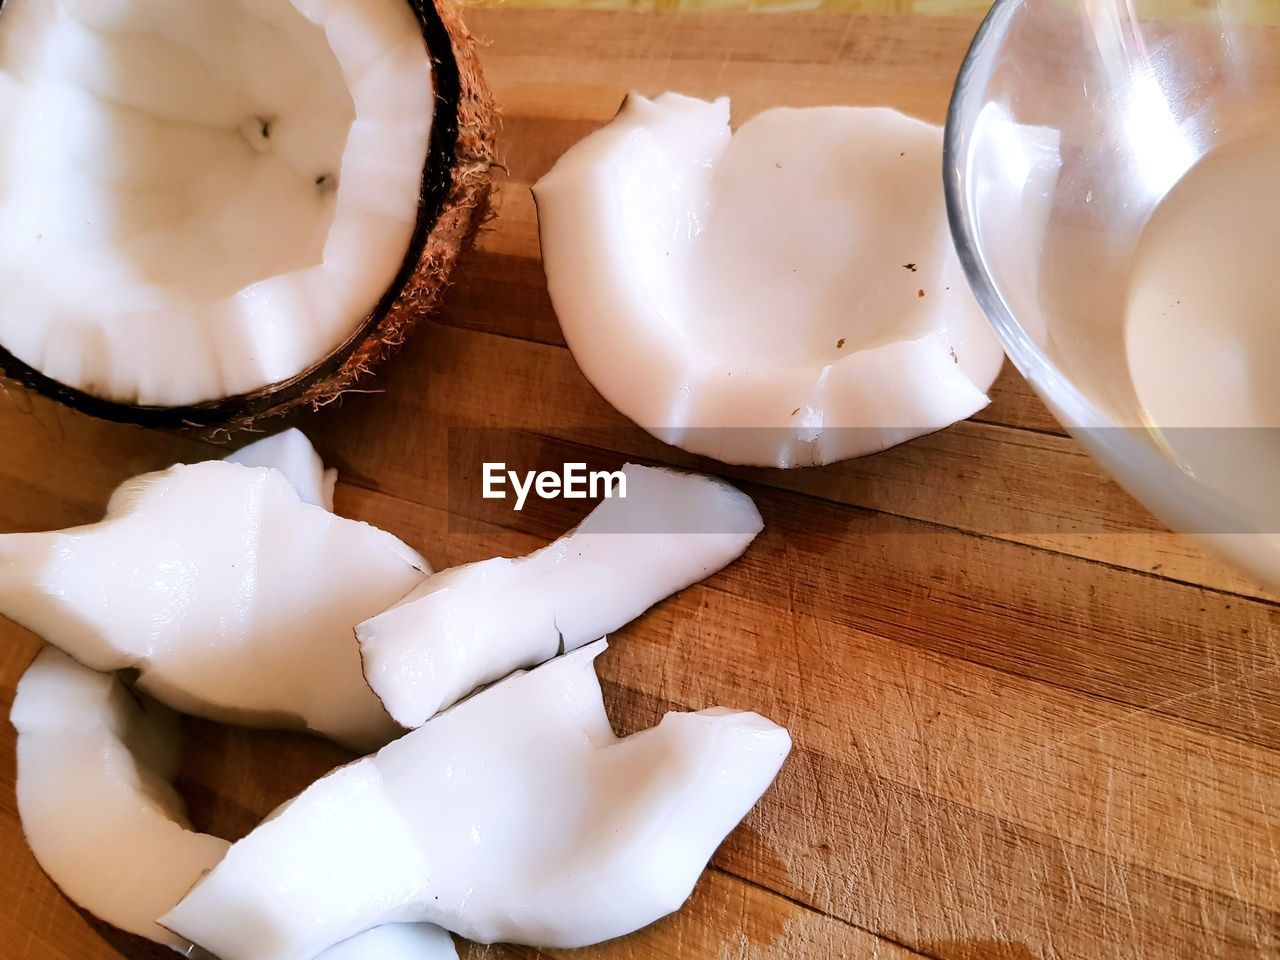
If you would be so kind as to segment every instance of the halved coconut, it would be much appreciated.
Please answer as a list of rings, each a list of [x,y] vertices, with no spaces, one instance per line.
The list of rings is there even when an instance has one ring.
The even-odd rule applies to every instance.
[[[0,611],[95,670],[139,670],[138,688],[182,712],[245,725],[305,728],[360,750],[387,742],[398,730],[364,680],[353,628],[411,590],[429,570],[425,561],[394,536],[303,502],[280,470],[212,460],[135,478],[115,491],[103,522],[62,531],[0,535]]]
[[[709,477],[629,464],[623,467],[619,495],[604,499],[578,527],[545,548],[521,559],[495,558],[443,571],[430,577],[394,607],[357,627],[366,678],[394,719],[405,727],[416,727],[466,694],[519,668],[533,666],[599,638],[638,617],[652,605],[719,570],[741,556],[764,525],[752,499],[726,483]]]
[[[773,781],[791,746],[786,731],[757,714],[718,709],[666,715],[658,726],[619,741],[609,727],[592,661],[606,646],[602,641],[503,681],[440,715],[374,755],[334,771],[308,788],[273,818],[234,845],[226,857],[161,923],[225,960],[308,960],[333,941],[385,919],[432,921],[479,942],[506,941],[552,947],[579,947],[628,933],[676,909],[685,901],[714,850]]]
[[[435,305],[461,247],[468,241],[487,207],[494,115],[470,35],[446,0],[0,0],[0,267],[0,366],[8,376],[97,416],[152,425],[229,426],[334,397],[398,343],[411,323]]]
[[[570,150],[534,188],[548,287],[566,339],[583,372],[611,404],[664,441],[729,462],[789,467],[823,463],[869,453],[970,416],[988,402],[985,393],[1001,367],[1003,352],[968,290],[948,233],[941,183],[941,130],[888,109],[840,107],[766,110],[730,133],[728,99],[708,102],[667,93],[653,100],[632,94],[611,123]]]
[[[183,802],[172,786],[181,754],[181,733],[177,716],[149,699],[135,696],[115,677],[90,670],[53,648],[45,648],[25,673],[17,689],[10,718],[17,731],[17,800],[24,833],[40,866],[68,898],[93,915],[121,929],[191,955],[193,945],[154,922],[177,903],[228,851],[230,842],[191,829]],[[326,951],[320,960],[457,960],[450,936],[438,927],[422,924],[393,924],[367,931]]]

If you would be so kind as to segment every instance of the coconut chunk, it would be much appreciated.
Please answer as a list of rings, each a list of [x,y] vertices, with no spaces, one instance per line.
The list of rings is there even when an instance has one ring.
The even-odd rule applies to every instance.
[[[169,783],[177,772],[181,736],[177,716],[153,701],[132,696],[116,678],[88,669],[53,648],[45,648],[19,682],[10,719],[17,731],[17,802],[24,832],[38,863],[67,897],[94,915],[119,928],[185,952],[191,944],[154,922],[172,907],[231,847],[227,841],[190,830],[182,800]]]
[[[619,741],[609,727],[592,661],[606,646],[601,641],[506,680],[459,704],[375,754],[328,774],[242,841],[161,923],[226,960],[306,960],[334,941],[385,917],[431,921],[479,942],[507,941],[549,947],[576,947],[623,935],[680,907],[717,846],[771,783],[791,747],[786,731],[755,714],[720,709],[667,715],[658,726]]]
[[[568,345],[587,378],[619,410],[666,442],[729,462],[788,467],[824,463],[870,453],[967,417],[982,408],[1004,356],[968,289],[948,234],[940,176],[941,129],[885,108],[834,107],[766,110],[730,133],[728,99],[709,102],[668,93],[651,100],[632,94],[611,123],[573,147],[534,188],[548,287]]]
[[[521,559],[496,558],[447,570],[430,577],[391,609],[357,627],[366,677],[394,719],[411,729],[480,686],[593,641],[627,623],[664,598],[720,570],[741,555],[762,528],[762,520],[750,498],[725,483],[708,477],[628,464],[622,470],[621,496],[605,498],[579,527],[543,549]]]
[[[137,477],[117,490],[101,523],[57,532],[0,535],[0,611],[90,667],[101,670],[137,669],[139,689],[182,712],[248,725],[305,728],[361,750],[385,743],[397,729],[363,679],[353,628],[413,588],[429,569],[419,556],[392,535],[302,502],[281,471],[213,460]]]
[[[133,695],[115,677],[90,670],[54,648],[46,647],[25,673],[18,686],[10,718],[17,731],[17,801],[23,829],[37,861],[64,894],[83,909],[114,926],[190,956],[193,945],[154,922],[169,910],[224,856],[231,843],[191,829],[183,802],[170,783],[177,774],[181,750],[181,729],[176,715],[150,699]],[[450,936],[438,927],[422,924],[392,924],[362,933],[324,952],[319,960],[457,960]]]
[[[174,425],[240,423],[304,400],[334,395],[387,350],[382,340],[406,326],[398,301],[431,302],[481,212],[489,182],[477,172],[491,157],[492,108],[467,34],[446,0],[186,0],[5,0],[0,34],[0,230],[0,363],[9,376],[100,416]]]
[[[253,467],[267,467],[279,470],[293,487],[303,502],[319,506],[331,512],[337,477],[337,469],[326,469],[319,455],[305,434],[296,427],[249,444],[224,459]]]
[[[273,468],[281,472],[298,493],[303,503],[311,503],[331,512],[334,508],[334,496],[338,476],[336,468],[326,468],[308,438],[296,427],[252,443],[223,459],[247,465]],[[426,561],[420,554],[397,539],[391,538],[386,544],[400,554],[407,563],[420,570],[427,570]]]

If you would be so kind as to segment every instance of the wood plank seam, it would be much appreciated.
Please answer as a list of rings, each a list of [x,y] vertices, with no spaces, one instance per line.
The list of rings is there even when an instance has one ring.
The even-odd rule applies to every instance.
[[[942,960],[944,959],[880,931],[871,929],[841,916],[825,911],[814,905],[774,889],[759,881],[719,865],[711,864],[708,869],[736,879],[748,885],[806,911],[836,922],[842,925],[875,938],[913,955],[931,960]]]
[[[1007,430],[1031,434],[1056,439],[1070,438],[1070,434],[1063,430],[1056,431],[1041,427],[1025,424],[1017,424],[1005,422],[985,415],[990,408],[984,408],[969,418],[970,421],[977,422]],[[1081,449],[1081,454],[1087,456],[1085,451]]]

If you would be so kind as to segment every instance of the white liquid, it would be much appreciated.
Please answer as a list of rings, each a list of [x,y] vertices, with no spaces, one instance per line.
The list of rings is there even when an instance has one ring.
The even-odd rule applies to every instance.
[[[1267,133],[1214,150],[1186,174],[1156,210],[1137,245],[1127,307],[1126,345],[1132,382],[1149,424],[1184,470],[1239,503],[1272,516],[1280,512],[1280,135]]]

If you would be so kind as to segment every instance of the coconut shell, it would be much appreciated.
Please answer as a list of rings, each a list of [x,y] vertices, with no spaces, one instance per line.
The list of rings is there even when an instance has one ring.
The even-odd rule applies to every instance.
[[[164,407],[128,404],[104,399],[52,379],[0,347],[0,372],[8,379],[87,414],[110,421],[207,433],[221,433],[250,427],[299,407],[318,408],[336,399],[388,357],[404,341],[413,325],[438,308],[456,263],[488,215],[499,112],[484,79],[476,43],[451,0],[406,0],[418,16],[433,67],[436,105],[420,195],[416,227],[400,271],[383,298],[343,344],[302,374],[252,392],[187,406]]]

